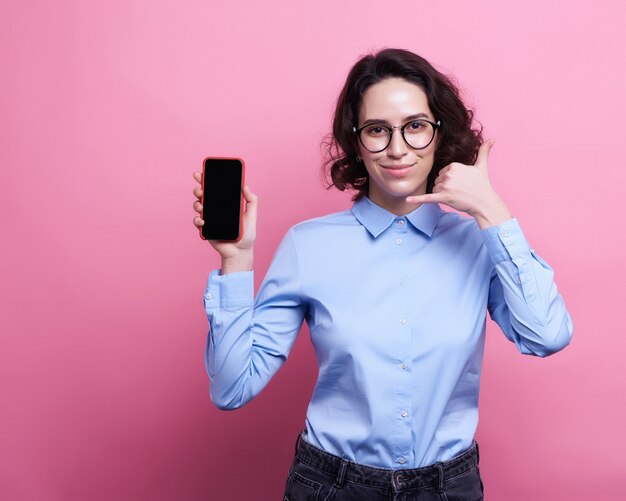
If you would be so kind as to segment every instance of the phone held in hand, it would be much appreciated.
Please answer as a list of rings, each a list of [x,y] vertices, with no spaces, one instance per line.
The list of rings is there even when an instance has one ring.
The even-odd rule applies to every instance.
[[[202,188],[203,194],[201,202],[203,206],[202,218],[205,224],[200,228],[200,237],[206,240],[216,240],[239,241],[243,235],[243,189],[245,178],[244,160],[237,158],[206,157],[203,162],[202,179]]]

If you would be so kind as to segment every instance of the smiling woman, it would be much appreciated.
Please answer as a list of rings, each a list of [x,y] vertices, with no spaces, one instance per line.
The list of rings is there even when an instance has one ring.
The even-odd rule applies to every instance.
[[[436,70],[426,59],[409,51],[398,49],[386,49],[374,54],[365,56],[354,65],[339,96],[333,123],[333,131],[326,141],[328,160],[324,167],[329,170],[331,181],[328,186],[344,190],[349,187],[356,190],[353,200],[357,201],[368,194],[371,177],[370,168],[376,160],[363,149],[373,151],[363,144],[363,127],[368,124],[405,125],[407,121],[422,117],[433,123],[432,130],[436,144],[421,156],[429,158],[420,163],[423,171],[429,164],[422,193],[431,193],[437,176],[442,168],[452,162],[471,164],[476,160],[478,150],[482,142],[481,130],[472,129],[473,111],[466,108],[459,96],[458,90],[449,78]],[[401,144],[396,142],[390,149],[387,163],[391,165],[405,162]],[[411,152],[417,152],[428,145],[413,147],[408,143],[408,161],[412,163]],[[391,133],[387,137],[393,144],[393,137]]]
[[[328,149],[331,187],[356,190],[351,209],[298,223],[286,232],[255,299],[253,292],[252,251],[256,233],[257,197],[245,186],[244,236],[239,242],[210,241],[222,258],[222,268],[211,272],[203,300],[210,325],[206,353],[211,399],[221,410],[241,407],[258,395],[285,361],[306,318],[319,363],[318,380],[307,412],[306,427],[299,435],[284,494],[284,500],[423,500],[474,501],[484,499],[476,432],[487,311],[520,353],[543,357],[559,351],[569,343],[574,328],[555,283],[553,269],[531,249],[519,225],[489,182],[487,160],[493,141],[482,142],[480,132],[472,129],[472,113],[465,108],[450,80],[417,55],[404,50],[389,49],[361,58],[351,69],[338,101]],[[438,201],[470,214],[470,219],[441,209]],[[193,192],[200,199],[203,192],[197,185]],[[195,201],[194,208],[202,214],[202,203]]]
[[[359,115],[359,123],[371,125],[359,126],[360,154],[357,160],[363,162],[369,178],[369,196],[372,201],[388,210],[397,214],[405,214],[414,210],[415,206],[406,202],[406,197],[412,195],[425,194],[428,177],[433,167],[435,151],[438,144],[435,123],[435,118],[429,107],[426,94],[417,85],[400,78],[388,78],[371,86],[363,95]],[[428,120],[409,121],[411,116],[425,116]],[[407,140],[406,126],[416,130],[407,135],[412,139]],[[382,124],[399,124],[391,127]]]

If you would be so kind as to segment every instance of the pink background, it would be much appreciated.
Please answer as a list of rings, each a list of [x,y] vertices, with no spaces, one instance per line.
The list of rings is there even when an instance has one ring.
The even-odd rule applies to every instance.
[[[201,299],[209,271],[219,265],[218,257],[192,227],[192,175],[205,155],[243,156],[250,185],[260,198],[259,229],[255,257],[257,287],[285,230],[297,221],[350,207],[349,195],[324,190],[319,179],[320,140],[329,129],[334,102],[349,69],[361,54],[387,46],[407,48],[423,55],[460,81],[465,98],[496,143],[490,158],[490,176],[495,187],[518,218],[532,246],[551,264],[576,328],[572,345],[546,360],[521,355],[489,320],[478,434],[487,500],[621,500],[626,489],[626,422],[623,315],[625,298],[624,225],[618,223],[624,202],[626,89],[624,9],[619,2],[473,2],[359,1],[172,2],[162,1],[52,2],[40,1],[1,2],[0,9],[0,162],[1,273],[0,358],[0,498],[14,500],[279,499],[317,372],[305,327],[285,367],[255,401],[235,412],[219,412],[209,400],[203,358],[208,327]]]

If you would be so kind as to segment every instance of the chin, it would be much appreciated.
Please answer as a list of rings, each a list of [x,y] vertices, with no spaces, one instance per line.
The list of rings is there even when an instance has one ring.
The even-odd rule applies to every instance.
[[[419,194],[421,188],[421,184],[411,184],[411,186],[401,187],[397,186],[385,191],[389,196],[400,197],[405,197],[414,195]]]

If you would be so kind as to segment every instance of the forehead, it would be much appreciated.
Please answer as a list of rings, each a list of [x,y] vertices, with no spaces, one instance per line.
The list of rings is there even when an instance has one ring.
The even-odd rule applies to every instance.
[[[403,79],[394,77],[383,80],[369,87],[363,95],[359,113],[359,122],[370,119],[380,119],[388,121],[400,121],[406,117],[420,113],[425,113],[432,118],[432,114],[428,105],[428,100],[426,94],[418,85]]]

